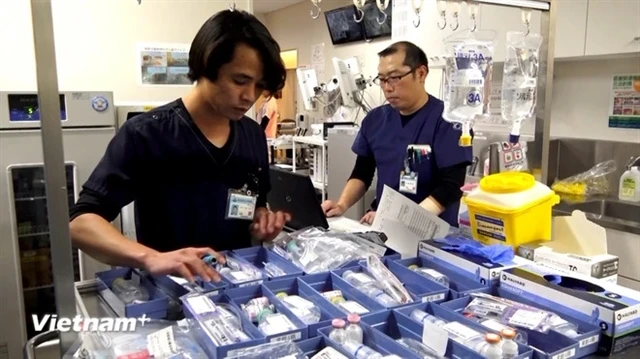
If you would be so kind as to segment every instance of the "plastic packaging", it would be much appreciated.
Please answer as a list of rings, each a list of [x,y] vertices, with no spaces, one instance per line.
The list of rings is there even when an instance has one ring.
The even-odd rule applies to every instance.
[[[306,324],[311,324],[318,323],[320,319],[321,315],[321,311],[319,307],[315,305],[311,302],[299,296],[295,295],[290,296],[285,293],[278,293],[277,296],[287,308],[289,308],[300,320]]]
[[[268,336],[277,334],[297,329],[295,325],[292,323],[288,317],[281,313],[271,313],[263,312],[258,317],[258,327],[260,331],[264,334]]]
[[[499,336],[490,333],[485,336],[478,332],[458,322],[450,322],[441,327],[449,333],[449,338],[484,356],[491,353],[490,349],[492,344],[487,341],[487,336],[489,336],[490,341],[495,341],[496,336],[499,343]]]
[[[561,333],[566,336],[573,338],[578,336],[577,325],[568,322],[554,313],[546,311],[514,301],[481,293],[473,293],[474,298],[464,310],[464,314],[472,314],[479,317],[486,318],[493,318],[505,324],[529,329],[545,333],[550,329]]]
[[[345,264],[355,260],[364,259],[368,254],[381,255],[372,252],[372,245],[362,245],[362,239],[353,234],[336,232],[327,232],[319,228],[311,227],[300,230],[274,240],[274,250],[281,255],[288,259],[298,267],[307,273],[317,273],[330,271],[338,268]]]
[[[519,349],[517,344],[514,340],[516,336],[516,331],[509,329],[504,329],[500,332],[503,339],[502,342],[503,359],[512,359],[516,358],[519,354]]]
[[[293,342],[289,341],[290,342],[267,343],[252,347],[237,349],[233,351],[232,355],[224,357],[226,359],[270,359],[275,358],[298,359],[305,359],[307,358],[302,350]]]
[[[345,344],[346,338],[346,333],[345,328],[346,324],[344,320],[340,319],[333,319],[332,322],[332,328],[333,328],[329,334],[329,339],[330,339],[341,345]]]
[[[270,262],[268,263],[264,263],[263,261],[264,268],[268,276],[273,278],[274,277],[278,277],[285,276],[286,274],[287,273],[275,264]]]
[[[511,124],[509,142],[514,144],[519,142],[520,133],[522,122],[530,118],[534,115],[537,99],[537,81],[539,65],[539,50],[542,43],[542,37],[537,34],[528,34],[521,32],[507,32],[507,48],[503,74],[501,107],[502,117]]]
[[[147,290],[142,285],[138,285],[134,284],[131,280],[126,280],[123,278],[116,278],[113,282],[111,288],[114,294],[119,298],[126,304],[138,303],[145,302],[149,300],[149,294]]]
[[[412,265],[408,267],[408,268],[423,276],[428,278],[448,288],[450,284],[449,279],[447,276],[435,270],[428,268],[421,268],[416,265]]]
[[[498,321],[494,319],[488,319],[484,318],[468,313],[464,315],[465,317],[478,323],[487,328],[498,332],[509,331],[513,331],[515,334],[513,339],[518,343],[524,345],[528,345],[528,335],[526,331],[522,330],[518,330],[512,327],[505,325]]]
[[[611,160],[598,163],[598,164],[587,171],[580,173],[562,180],[558,180],[552,185],[552,189],[556,192],[577,197],[582,197],[596,195],[604,195],[608,194],[610,190],[607,176],[616,171],[617,167],[615,161]]]
[[[423,311],[418,309],[414,309],[411,313],[411,318],[416,321],[422,323],[426,321],[428,321],[434,324],[439,327],[443,327],[446,323],[446,322],[438,318]]]
[[[436,353],[436,352],[432,350],[424,344],[418,341],[411,338],[401,338],[396,340],[397,343],[405,347],[410,350],[418,356],[424,359],[438,359],[443,358]]]
[[[347,320],[349,324],[347,326],[345,330],[345,341],[350,341],[355,342],[362,345],[364,338],[364,334],[362,329],[360,325],[360,315],[352,313],[348,315]]]
[[[404,286],[386,267],[380,259],[373,255],[368,255],[366,259],[367,269],[372,275],[376,279],[376,283],[390,296],[396,301],[402,304],[410,303],[414,301]]]
[[[495,31],[463,31],[452,35],[445,39],[445,44],[447,55],[446,67],[445,71],[447,92],[444,97],[444,109],[443,118],[447,121],[462,126],[462,133],[460,139],[460,145],[466,147],[471,146],[471,128],[474,120],[480,116],[484,117],[489,115],[490,86],[492,73]]]
[[[360,291],[369,297],[375,300],[379,303],[387,307],[400,305],[400,302],[397,301],[381,288],[381,283],[377,282],[370,276],[361,272],[355,272],[348,270],[344,272],[342,277]]]
[[[373,349],[361,343],[351,342],[353,341],[348,341],[342,346],[352,355],[358,359],[380,359],[384,357],[381,354]]]
[[[244,283],[264,278],[259,269],[249,263],[246,263],[229,256],[226,256],[224,265],[219,263],[215,266],[218,272],[234,284]]]

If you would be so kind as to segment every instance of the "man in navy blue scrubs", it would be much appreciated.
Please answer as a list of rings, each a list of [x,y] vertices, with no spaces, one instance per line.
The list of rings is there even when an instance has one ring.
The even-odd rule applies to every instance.
[[[129,120],[121,128],[109,145],[104,156],[84,185],[78,201],[71,211],[70,227],[73,244],[96,259],[111,265],[141,268],[155,274],[175,274],[192,281],[197,274],[206,280],[219,280],[219,275],[200,259],[210,253],[224,260],[214,251],[229,250],[251,246],[251,240],[272,240],[280,231],[289,218],[289,214],[268,212],[265,198],[270,189],[268,151],[264,132],[257,123],[244,115],[262,93],[274,94],[283,88],[286,72],[280,57],[280,48],[263,24],[250,14],[236,10],[217,13],[205,22],[193,40],[189,55],[189,78],[197,84],[184,97]],[[126,238],[108,223],[117,217],[121,209],[135,200],[137,243]]]
[[[425,92],[425,80],[429,72],[427,56],[420,48],[409,42],[397,42],[379,53],[378,75],[375,80],[382,88],[389,104],[378,107],[368,113],[363,122],[352,148],[357,157],[354,169],[338,201],[326,201],[322,206],[328,217],[341,215],[362,197],[372,182],[376,168],[378,175],[376,193],[379,200],[385,185],[399,191],[429,211],[438,215],[450,224],[456,227],[460,200],[467,166],[471,163],[472,155],[471,147],[459,147],[458,142],[460,132],[442,118],[444,106],[443,101]],[[372,224],[375,217],[376,202],[363,218],[362,222]]]

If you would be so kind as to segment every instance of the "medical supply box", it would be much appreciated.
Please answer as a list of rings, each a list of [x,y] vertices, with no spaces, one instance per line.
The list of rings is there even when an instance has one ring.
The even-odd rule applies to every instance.
[[[499,274],[504,270],[528,264],[531,261],[515,256],[511,261],[499,263],[495,263],[481,257],[469,254],[446,250],[442,248],[448,245],[434,240],[427,240],[419,243],[418,248],[418,256],[424,258],[428,261],[443,267],[447,267],[459,273],[484,285],[497,285],[500,278]]]
[[[598,353],[607,355],[618,353],[640,344],[640,293],[624,287],[602,281],[573,272],[565,271],[539,263],[534,263],[529,265],[502,271],[500,282],[500,288],[533,302],[539,303],[544,306],[553,308],[560,315],[566,315],[588,323],[597,324],[603,332],[598,349]]]
[[[532,174],[521,172],[506,172],[482,177],[479,186],[466,195],[463,199],[468,208],[471,231],[474,238],[486,244],[492,244],[497,243],[510,245],[516,248],[522,244],[538,240],[550,240],[552,231],[552,207],[560,202],[560,198],[548,186],[536,181]]]
[[[580,255],[569,253],[563,253],[555,251],[551,248],[545,246],[546,241],[533,242],[522,245],[517,249],[517,254],[522,257],[537,262],[544,263],[551,267],[556,267],[563,270],[577,273],[607,282],[615,284],[617,280],[619,264],[619,257],[611,254],[604,254],[592,256]]]

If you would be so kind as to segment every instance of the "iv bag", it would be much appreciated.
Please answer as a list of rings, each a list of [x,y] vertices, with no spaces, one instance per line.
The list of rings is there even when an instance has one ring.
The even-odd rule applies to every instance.
[[[495,32],[491,31],[466,31],[462,35],[456,33],[444,41],[447,50],[445,74],[446,78],[445,84],[444,109],[443,118],[449,122],[461,125],[462,129],[460,140],[460,145],[466,147],[471,145],[470,131],[473,121],[479,117],[484,117],[489,115],[490,86],[493,61],[494,42]]]
[[[502,89],[501,110],[503,119],[511,124],[511,128],[509,142],[518,144],[522,122],[530,118],[534,115],[537,98],[537,79],[539,67],[539,51],[543,38],[537,34],[527,34],[520,32],[507,32],[507,48],[503,74]]]

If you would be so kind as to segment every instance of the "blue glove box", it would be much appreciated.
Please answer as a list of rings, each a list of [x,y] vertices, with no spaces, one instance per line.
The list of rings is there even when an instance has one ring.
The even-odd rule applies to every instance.
[[[364,336],[363,344],[378,352],[384,356],[394,354],[404,359],[420,359],[420,358],[382,332],[387,328],[388,324],[386,320],[390,314],[389,310],[372,314],[362,317],[360,325],[363,331]],[[319,329],[319,332],[331,346],[335,348],[344,355],[352,359],[357,359],[354,355],[350,354],[347,350],[340,345],[329,338],[329,334],[334,328],[330,327]]]
[[[547,343],[553,342],[562,343],[566,343],[567,349],[563,351],[573,352],[575,358],[579,358],[587,356],[596,352],[598,348],[598,344],[600,340],[600,327],[594,324],[590,324],[572,317],[559,313],[552,308],[546,307],[536,302],[535,303],[498,288],[491,294],[507,299],[515,301],[547,311],[555,312],[569,322],[577,325],[579,336],[575,338],[570,338],[552,330],[547,334],[525,329],[519,329],[527,332],[530,346],[535,347],[546,352],[549,352],[551,357],[558,355],[557,351],[563,352],[562,348],[551,347],[549,349]],[[454,313],[460,317],[465,317],[461,312],[474,298],[466,297],[441,304],[441,307]],[[535,357],[540,358],[545,358],[545,356],[538,353]],[[572,344],[577,341],[577,346],[574,351]],[[564,339],[557,339],[560,337]]]
[[[252,247],[232,251],[235,255],[244,259],[252,264],[263,272],[263,275],[271,280],[289,278],[294,278],[303,275],[303,271],[289,261],[286,260],[280,256],[264,247],[259,246],[257,247]],[[272,263],[284,271],[286,275],[275,277],[269,277],[265,269],[263,263]]]
[[[279,293],[283,292],[289,295],[297,295],[308,300],[320,308],[321,314],[320,320],[318,323],[308,324],[308,338],[317,337],[317,330],[323,327],[331,326],[331,321],[335,318],[343,318],[347,315],[332,305],[326,305],[326,303],[319,303],[313,293],[314,292],[307,287],[303,288],[297,278],[289,278],[287,279],[274,280],[264,283],[263,285],[267,290],[275,296]]]
[[[315,302],[322,306],[326,306],[334,308],[341,312],[343,311],[322,295],[322,293],[335,290],[340,290],[345,300],[357,302],[370,313],[386,311],[387,309],[364,294],[353,287],[347,284],[343,281],[339,283],[335,282],[333,273],[319,273],[321,274],[307,275],[298,278],[299,284],[299,290],[306,292],[313,298],[315,298]],[[341,315],[346,318],[347,313]],[[356,270],[358,267],[354,267]]]
[[[241,288],[237,288],[229,290],[225,293],[234,305],[250,323],[250,318],[242,311],[241,306],[254,298],[265,297],[269,300],[270,304],[274,305],[277,313],[282,313],[287,317],[296,328],[295,329],[272,335],[266,335],[267,342],[274,343],[274,342],[297,341],[307,339],[309,331],[306,325],[300,320],[287,308],[281,303],[279,299],[267,289],[261,286],[250,286]],[[251,323],[258,330],[258,324]]]
[[[155,286],[145,277],[135,270],[130,268],[119,268],[96,273],[96,278],[100,280],[99,289],[99,294],[114,311],[119,317],[136,318],[141,317],[143,314],[152,319],[164,319],[167,315],[169,300],[168,296]],[[149,300],[143,303],[126,305],[111,289],[113,281],[118,278],[131,279],[143,286],[149,292]]]
[[[262,344],[266,342],[265,336],[243,315],[240,315],[242,330],[252,339],[247,341],[239,343],[222,346],[217,346],[210,336],[209,332],[203,322],[207,319],[199,320],[201,308],[194,308],[191,303],[189,298],[200,297],[205,297],[215,304],[223,303],[232,305],[236,309],[227,296],[223,295],[213,295],[209,293],[207,294],[190,294],[186,295],[181,298],[183,305],[185,317],[189,319],[191,323],[190,327],[193,329],[196,340],[206,353],[209,358],[216,359],[221,359],[232,355],[239,349],[250,347]]]
[[[453,299],[465,296],[472,292],[479,292],[490,293],[491,287],[485,285],[446,266],[430,261],[425,256],[421,256],[417,257],[389,261],[387,265],[389,268],[397,272],[410,272],[430,281],[430,279],[415,272],[408,268],[410,265],[417,265],[421,267],[435,270],[449,278],[450,284],[449,289],[451,294],[451,298]]]
[[[479,324],[467,319],[462,316],[445,309],[439,305],[434,303],[421,303],[415,305],[397,309],[395,312],[399,315],[398,320],[411,330],[417,333],[422,337],[423,328],[423,324],[411,318],[411,312],[416,309],[422,310],[447,322],[458,322],[482,334],[493,332]],[[470,359],[483,358],[481,355],[458,343],[449,338],[449,347],[463,347],[470,353],[461,357]],[[518,359],[533,358],[534,352],[530,347],[518,344],[519,351]],[[461,349],[455,348],[456,351]],[[459,300],[467,299],[467,297]]]
[[[239,255],[232,251],[223,251],[218,253],[235,261],[241,263],[239,264],[250,266],[255,268],[259,271],[263,278],[257,279],[252,279],[244,281],[236,281],[235,284],[233,280],[226,275],[221,274],[221,278],[226,282],[228,288],[237,288],[251,286],[258,286],[268,279],[267,275],[261,270],[243,257]]]
[[[391,270],[392,274],[395,275],[412,297],[413,302],[401,304],[397,306],[386,308],[391,309],[411,304],[414,302],[428,302],[426,301],[440,302],[444,301],[448,295],[448,289],[441,285],[432,281],[425,280],[415,273],[399,272]],[[372,277],[368,272],[365,266],[361,265],[357,267],[341,269],[331,272],[334,277],[334,282],[340,286],[347,286],[366,296],[366,295],[342,278],[343,273],[349,270],[358,273],[364,273]]]

